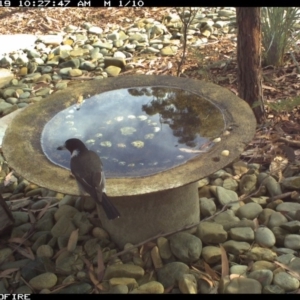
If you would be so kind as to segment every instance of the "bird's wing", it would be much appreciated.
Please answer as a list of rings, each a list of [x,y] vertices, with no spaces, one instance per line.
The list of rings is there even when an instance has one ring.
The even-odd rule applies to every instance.
[[[76,179],[81,185],[84,190],[94,198],[97,202],[101,202],[102,198],[102,190],[106,191],[105,190],[105,179],[104,174],[102,170],[102,165],[101,161],[99,157],[96,153],[90,151],[83,155],[87,156],[80,159],[76,156],[71,160],[71,170]]]

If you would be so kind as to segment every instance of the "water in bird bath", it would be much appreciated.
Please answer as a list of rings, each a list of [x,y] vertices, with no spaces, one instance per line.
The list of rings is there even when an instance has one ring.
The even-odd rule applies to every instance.
[[[220,135],[224,128],[224,121],[221,112],[216,105],[198,95],[182,89],[166,87],[137,87],[139,88],[120,89],[102,93],[86,99],[83,103],[71,106],[59,112],[45,125],[41,137],[42,148],[47,158],[55,164],[69,168],[69,153],[56,151],[56,147],[69,138],[79,138],[93,151],[98,152],[103,162],[107,177],[124,177],[147,176],[178,166],[196,157],[209,150],[213,145],[212,140]]]

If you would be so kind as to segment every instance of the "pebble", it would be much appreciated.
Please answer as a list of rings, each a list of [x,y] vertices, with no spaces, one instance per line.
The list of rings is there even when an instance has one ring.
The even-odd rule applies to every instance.
[[[221,258],[221,251],[219,247],[211,246],[205,246],[207,247],[203,247],[202,252],[202,256],[206,263],[207,262],[209,264],[214,264],[220,262]]]
[[[1,264],[7,260],[8,258],[13,252],[10,248],[2,248],[4,249],[0,249],[0,264]]]
[[[234,274],[243,275],[243,276],[246,275],[248,268],[247,266],[243,265],[232,265],[234,266],[230,267],[230,274]]]
[[[159,251],[159,253],[161,258],[167,260],[171,258],[172,257],[172,253],[168,239],[167,239],[163,237],[159,237],[157,240],[157,244]]]
[[[240,218],[244,218],[252,220],[257,217],[262,212],[263,208],[259,204],[255,203],[248,203],[238,209],[237,214],[238,217]]]
[[[209,244],[212,243],[216,244],[225,242],[227,238],[227,232],[224,230],[222,225],[216,223],[208,222],[201,222],[197,227],[197,235],[203,243]]]
[[[277,257],[276,253],[269,249],[265,248],[257,247],[252,247],[246,254],[247,258],[256,261],[261,260],[274,261]]]
[[[136,289],[135,289],[129,293],[131,294],[163,294],[164,292],[164,288],[162,284],[156,281],[151,281],[151,282],[141,285]]]
[[[60,207],[59,207],[55,213],[54,216],[55,220],[57,221],[62,217],[66,218],[68,217],[73,218],[79,211],[75,208],[69,205],[64,205]]]
[[[115,286],[114,286],[110,288],[109,293],[112,294],[128,294],[129,289],[128,289],[127,285],[122,285],[123,284]]]
[[[54,252],[51,246],[47,245],[42,245],[37,248],[36,253],[38,257],[47,257],[51,258],[52,257]]]
[[[231,294],[261,294],[262,290],[262,286],[257,280],[250,278],[234,278],[227,283],[223,288],[223,289],[222,293]],[[222,285],[220,282],[220,286],[222,287]],[[221,279],[221,281],[223,280],[225,279]]]
[[[276,207],[276,211],[281,212],[288,212],[289,214],[292,218],[294,217],[297,210],[300,210],[300,203],[286,202],[280,204]]]
[[[184,274],[188,274],[189,272],[189,266],[181,262],[172,262],[165,265],[161,268],[157,270],[157,277],[159,282],[163,284],[164,288],[168,288],[174,285],[176,286],[178,285],[178,281]]]
[[[299,273],[300,271],[300,259],[298,257],[294,257],[289,263],[288,265],[290,269],[292,269],[294,271]]]
[[[278,267],[275,264],[275,263],[263,260],[258,260],[260,261],[255,261],[252,266],[252,271],[260,270],[265,269],[267,269],[273,271]]]
[[[54,237],[69,236],[76,228],[73,223],[71,219],[71,218],[66,217],[64,218],[60,218],[55,224],[51,230],[51,232]]]
[[[288,220],[284,215],[279,212],[275,212],[271,214],[269,218],[268,224],[267,226],[272,229],[274,227],[281,227],[281,225],[288,222]]]
[[[284,242],[284,246],[287,248],[295,250],[299,250],[300,248],[300,235],[298,234],[289,234],[285,236]]]
[[[248,276],[248,278],[256,279],[257,281],[261,283],[262,287],[263,287],[267,286],[271,284],[273,279],[273,272],[267,269],[264,269],[260,270],[252,271]]]
[[[106,280],[108,280],[115,277],[127,277],[137,279],[141,278],[144,274],[144,271],[141,267],[129,264],[119,264],[117,265],[111,265],[107,267],[105,271],[104,278]]]
[[[202,216],[205,217],[209,217],[216,213],[216,207],[215,203],[212,199],[202,198],[201,198],[199,199],[200,203],[200,211]]]
[[[172,252],[177,258],[186,263],[191,263],[199,259],[202,249],[202,244],[201,240],[197,237],[191,234],[184,232],[180,232],[173,235],[169,238],[170,242],[170,248]]]
[[[250,249],[250,244],[245,242],[241,242],[230,240],[229,240],[224,243],[223,244],[224,249],[225,247],[226,252],[227,252],[231,253],[235,255],[239,255],[244,253]]]
[[[256,174],[246,174],[241,177],[239,185],[239,189],[242,194],[248,194],[254,191],[255,191],[256,188],[257,178]]]
[[[256,230],[255,235],[255,241],[261,246],[270,248],[274,246],[276,241],[275,235],[274,234],[269,228],[265,227],[260,227]]]
[[[197,281],[194,275],[190,274],[185,274],[179,279],[178,283],[179,289],[183,294],[197,294]]]
[[[252,228],[248,227],[236,227],[230,229],[229,234],[232,240],[241,241],[252,242],[254,239],[254,232]]]
[[[128,290],[129,288],[131,289],[139,287],[137,281],[133,278],[129,278],[123,277],[121,278],[111,278],[109,281],[109,285],[112,287],[120,285],[124,285],[127,286]]]
[[[229,204],[231,205],[228,207],[234,206],[238,206],[238,203],[235,203],[231,204],[230,203],[238,200],[238,196],[237,193],[231,190],[228,190],[222,187],[218,186],[216,189],[216,191],[217,197],[221,205],[225,205]]]
[[[53,273],[48,272],[39,275],[33,278],[29,281],[30,286],[37,290],[48,289],[50,289],[56,285],[57,281],[57,276]]]
[[[285,293],[284,289],[283,289],[277,285],[267,285],[269,286],[264,286],[263,290],[263,294],[285,294]]]
[[[266,173],[263,173],[263,172],[258,175],[258,184],[263,184],[267,189],[271,197],[273,197],[277,195],[281,195],[282,193],[282,191],[280,185],[273,177]]]
[[[282,288],[285,292],[288,292],[293,291],[299,288],[299,280],[291,275],[286,273],[287,272],[279,272],[274,275],[274,278],[273,283],[277,285]]]
[[[294,221],[292,221],[284,223],[281,225],[279,226],[282,228],[290,232],[291,233],[298,233],[300,229],[300,221],[296,220]]]

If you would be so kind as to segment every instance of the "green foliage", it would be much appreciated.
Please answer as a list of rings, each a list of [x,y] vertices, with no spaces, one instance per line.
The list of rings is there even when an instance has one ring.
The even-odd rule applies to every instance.
[[[291,32],[299,26],[300,13],[300,9],[297,7],[263,7],[261,10],[262,41],[264,49],[263,57],[264,61],[264,65],[282,66],[284,53],[290,50],[291,46],[295,43],[294,40],[300,36],[299,32]]]
[[[267,105],[271,111],[278,112],[292,112],[295,108],[296,106],[300,106],[300,96],[297,97],[284,100],[280,100],[276,102],[272,103],[267,103]]]

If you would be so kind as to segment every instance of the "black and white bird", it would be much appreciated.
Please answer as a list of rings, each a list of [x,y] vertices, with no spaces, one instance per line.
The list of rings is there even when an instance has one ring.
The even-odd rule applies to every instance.
[[[94,151],[88,150],[84,143],[81,140],[74,138],[67,140],[64,145],[57,148],[57,150],[69,150],[71,154],[70,167],[71,171],[74,176],[81,191],[89,194],[96,202],[97,204],[101,204],[109,220],[110,219],[114,219],[120,217],[119,213],[106,194],[105,183],[105,176],[102,167],[102,163],[99,156]]]

